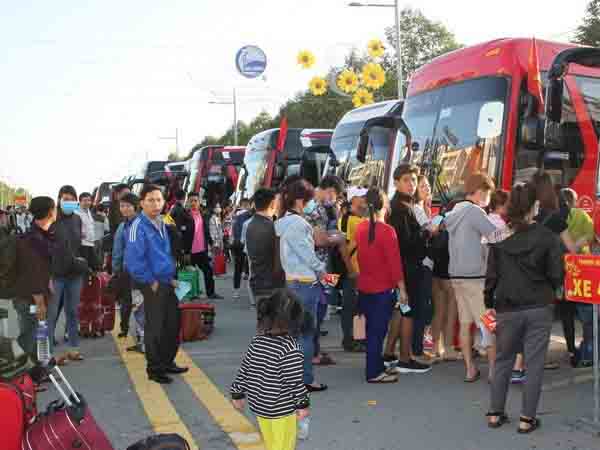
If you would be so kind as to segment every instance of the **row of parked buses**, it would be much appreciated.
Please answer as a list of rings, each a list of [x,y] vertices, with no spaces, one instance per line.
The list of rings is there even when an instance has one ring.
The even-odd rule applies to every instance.
[[[316,185],[325,174],[336,173],[350,186],[378,186],[391,193],[393,189],[392,170],[402,161],[419,165],[434,187],[434,206],[439,207],[461,193],[465,179],[475,171],[489,173],[503,189],[509,189],[515,182],[528,179],[539,167],[544,167],[558,184],[571,187],[579,193],[579,206],[600,219],[600,186],[598,178],[598,138],[600,131],[600,50],[537,40],[539,65],[545,96],[543,112],[536,98],[527,89],[532,39],[501,39],[455,51],[440,57],[425,65],[412,76],[405,101],[387,101],[352,110],[341,119],[334,130],[318,129],[288,129],[283,148],[278,149],[279,129],[271,129],[255,135],[246,147],[208,146],[196,150],[189,161],[176,163],[156,161],[146,163],[142,171],[126,181],[135,187],[148,180],[163,185],[170,201],[175,188],[182,188],[188,192],[204,190],[209,205],[248,198],[260,187],[276,187],[289,175],[300,174]],[[100,187],[97,198],[104,199],[107,192]]]

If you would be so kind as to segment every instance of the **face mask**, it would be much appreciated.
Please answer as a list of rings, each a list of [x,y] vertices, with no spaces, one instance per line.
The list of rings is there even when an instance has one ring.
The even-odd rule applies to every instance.
[[[313,199],[311,199],[306,205],[303,210],[305,214],[310,214],[316,209],[317,205],[316,201]]]
[[[62,212],[66,215],[71,215],[78,209],[79,205],[80,204],[76,201],[71,201],[61,200],[61,208]]]

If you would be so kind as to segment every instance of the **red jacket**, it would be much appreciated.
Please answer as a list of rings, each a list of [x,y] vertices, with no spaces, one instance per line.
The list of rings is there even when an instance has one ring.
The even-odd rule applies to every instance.
[[[356,236],[358,259],[360,270],[358,281],[358,291],[367,294],[372,294],[384,292],[395,288],[404,277],[397,236],[394,228],[384,223],[377,222],[375,226],[375,240],[369,244],[369,221],[364,221],[357,227]]]

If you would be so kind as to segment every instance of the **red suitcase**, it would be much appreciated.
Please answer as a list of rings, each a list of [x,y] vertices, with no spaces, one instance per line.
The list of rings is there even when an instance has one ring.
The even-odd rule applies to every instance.
[[[34,423],[30,425],[22,439],[21,450],[114,450],[107,437],[95,421],[85,400],[80,394],[75,392],[58,367],[55,367],[50,375],[52,382],[63,399],[52,402],[48,407],[45,413],[40,414]],[[69,392],[68,396],[55,378],[55,373],[61,380],[62,384]]]
[[[36,417],[35,389],[31,378],[27,375],[23,375],[10,382],[0,382],[0,429],[3,431],[0,434],[0,448],[4,450],[19,450],[25,429]]]
[[[115,322],[115,296],[107,288],[111,277],[108,273],[100,272],[93,276],[89,277],[82,289],[79,311],[80,334],[84,337],[95,337],[104,335],[105,332],[109,332],[113,330]]]
[[[203,303],[183,303],[179,305],[181,313],[180,342],[187,342],[207,339],[214,329],[215,311],[215,306]]]

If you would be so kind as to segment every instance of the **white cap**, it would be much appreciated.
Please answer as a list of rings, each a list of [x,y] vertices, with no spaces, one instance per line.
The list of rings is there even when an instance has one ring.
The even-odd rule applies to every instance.
[[[347,191],[348,199],[349,201],[353,199],[355,197],[363,197],[367,195],[368,189],[364,188],[354,187],[350,187]]]

